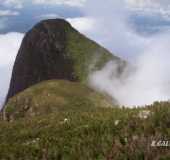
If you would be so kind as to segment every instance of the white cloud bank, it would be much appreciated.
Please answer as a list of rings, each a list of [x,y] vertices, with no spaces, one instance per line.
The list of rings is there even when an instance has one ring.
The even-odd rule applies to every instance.
[[[89,34],[89,33],[93,28],[95,24],[95,23],[94,19],[93,19],[86,17],[79,17],[77,18],[68,18],[67,21],[71,23],[72,26],[81,32],[85,34]]]
[[[170,38],[167,34],[159,35],[151,38],[150,42],[143,53],[138,56],[133,64],[136,70],[125,70],[121,77],[118,77],[114,74],[117,66],[117,64],[111,62],[106,65],[102,70],[94,73],[90,77],[90,82],[92,86],[98,89],[103,92],[105,92],[116,99],[120,103],[118,104],[124,105],[130,107],[141,105],[151,104],[155,101],[163,101],[170,100],[170,62],[169,64],[170,56],[170,48],[169,44]]]
[[[18,16],[20,13],[16,11],[8,10],[0,10],[0,17],[9,16]]]
[[[126,2],[127,7],[133,8],[144,9],[150,8],[152,9],[156,8],[161,10],[164,9],[166,10],[170,8],[170,1],[168,0],[124,0],[124,2]],[[89,0],[30,0],[30,3],[34,4],[49,5],[61,5],[76,6],[80,7],[85,5],[85,3]],[[3,6],[8,7],[12,7],[18,9],[23,8],[24,4],[27,1],[23,0],[0,0],[0,5]],[[97,3],[94,5],[97,6]]]
[[[126,0],[127,4],[132,7],[137,8],[165,8],[170,7],[170,1],[168,0]]]
[[[28,3],[35,5],[65,5],[75,7],[82,7],[84,4],[86,0],[31,0],[28,2],[25,0],[0,0],[0,6],[6,7],[9,8],[21,9],[26,6],[24,5]]]
[[[24,0],[0,0],[0,5],[6,7],[10,7],[18,9],[24,8],[23,7]]]
[[[32,0],[33,4],[37,4],[50,5],[65,5],[72,6],[76,6],[80,7],[83,6],[83,5],[86,0]]]
[[[50,13],[46,14],[42,14],[38,16],[35,17],[35,18],[40,20],[49,19],[62,18],[57,14],[53,13]]]
[[[0,80],[0,109],[3,103],[8,90],[10,80],[13,64],[19,48],[22,40],[23,38],[23,34],[19,33],[10,33],[6,34],[1,34],[0,37],[0,75],[1,73]]]
[[[125,6],[123,0],[115,2],[116,1],[108,0],[107,2],[103,0],[99,1],[95,0],[92,1],[88,0],[83,11],[88,18],[93,19],[95,24],[91,26],[88,26],[90,30],[88,32],[89,36],[93,39],[101,43],[106,47],[111,49],[115,53],[127,59],[130,59],[134,67],[133,70],[126,70],[121,77],[115,76],[115,69],[117,65],[111,62],[106,65],[102,70],[94,73],[90,75],[90,84],[96,89],[105,92],[114,98],[116,98],[121,105],[132,106],[149,104],[155,101],[166,100],[170,100],[170,65],[169,61],[170,57],[170,49],[169,45],[170,37],[170,32],[162,33],[148,37],[143,37],[135,32],[128,21],[129,15],[127,9],[121,6]]]

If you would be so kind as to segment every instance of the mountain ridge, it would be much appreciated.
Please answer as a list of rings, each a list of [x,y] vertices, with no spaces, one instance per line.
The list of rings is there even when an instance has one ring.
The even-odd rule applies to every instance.
[[[117,61],[122,62],[122,60],[112,54],[107,50],[88,38],[81,34],[76,30],[66,21],[62,19],[52,19],[48,20],[44,20],[40,22],[31,29],[25,36],[23,40],[14,64],[10,86],[6,100],[6,102],[12,97],[16,94],[33,85],[40,82],[45,80],[56,79],[63,79],[73,81],[85,82],[87,79],[90,70],[101,69],[108,61],[113,60]],[[92,61],[93,58],[96,61]]]

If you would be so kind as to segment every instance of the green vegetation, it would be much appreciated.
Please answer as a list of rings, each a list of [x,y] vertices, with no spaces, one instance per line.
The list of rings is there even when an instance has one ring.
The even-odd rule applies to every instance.
[[[163,160],[169,160],[170,156],[169,147],[151,147],[152,140],[170,140],[170,102],[157,102],[152,105],[141,108],[128,109],[123,107],[121,108],[111,106],[110,100],[83,85],[66,81],[47,81],[34,86],[13,97],[6,106],[6,111],[7,121],[0,121],[0,159],[5,160],[81,160],[146,160],[150,160],[154,159]]]
[[[11,99],[9,101],[5,108],[6,112],[6,115],[9,120],[14,120],[19,118],[28,117],[35,117],[49,114],[51,113],[60,112],[66,109],[69,110],[79,109],[79,106],[83,106],[84,110],[95,107],[103,107],[103,106],[107,107],[112,106],[112,101],[108,99],[107,99],[102,95],[95,92],[89,88],[84,85],[82,85],[78,83],[66,81],[58,80],[55,81],[51,80],[52,81],[48,81],[40,83],[39,84],[27,89],[23,92],[22,92]]]
[[[75,73],[79,80],[82,82],[86,81],[86,80],[88,77],[90,71],[100,70],[106,63],[112,60],[118,62],[116,63],[120,65],[120,67],[124,67],[122,66],[125,65],[125,62],[119,58],[115,56],[107,50],[96,43],[94,41],[90,40],[80,33],[72,28],[67,28],[67,37],[66,52],[71,59],[73,59]]]

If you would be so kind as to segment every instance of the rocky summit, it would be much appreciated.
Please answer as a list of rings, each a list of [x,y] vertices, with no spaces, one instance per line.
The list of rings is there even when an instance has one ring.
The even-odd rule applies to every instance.
[[[105,65],[109,60],[121,61],[121,60],[102,47],[78,32],[66,21],[62,19],[51,19],[42,21],[33,27],[25,36],[23,40],[16,59],[13,70],[9,91],[6,99],[6,103],[10,97],[12,97],[19,92],[33,85],[45,80],[58,79],[73,81],[86,82],[89,72],[90,71],[99,69]]]

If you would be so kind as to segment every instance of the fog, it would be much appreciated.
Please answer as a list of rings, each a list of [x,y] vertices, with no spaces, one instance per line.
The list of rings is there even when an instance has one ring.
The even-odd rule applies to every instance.
[[[23,36],[23,34],[19,33],[8,33],[6,34],[1,34],[0,37],[0,108],[1,108],[5,99],[9,85],[12,69],[14,61],[21,43]]]
[[[94,88],[106,93],[118,100],[119,104],[124,105],[128,107],[139,106],[152,103],[156,101],[170,100],[170,62],[169,64],[170,57],[169,50],[170,52],[169,37],[165,35],[159,35],[162,36],[152,39],[150,43],[150,47],[148,46],[144,52],[138,56],[133,64],[133,69],[127,69],[123,72],[122,76],[118,77],[113,73],[116,73],[116,68],[118,65],[114,62],[110,62],[100,71],[90,74],[90,83]]]
[[[110,62],[100,71],[90,74],[89,81],[91,86],[100,91],[108,94],[114,98],[116,98],[120,105],[124,105],[130,107],[148,104],[150,104],[155,101],[170,100],[170,62],[169,64],[170,56],[170,44],[169,46],[170,38],[170,33],[165,31],[153,35],[149,35],[145,37],[135,32],[129,20],[130,16],[129,12],[128,12],[124,1],[115,2],[110,0],[106,1],[103,0],[99,1],[95,0],[92,2],[89,0],[85,8],[85,13],[90,19],[94,19],[95,23],[94,27],[89,31],[89,36],[105,46],[105,47],[109,48],[112,52],[126,60],[128,60],[133,69],[125,69],[121,77],[117,77],[115,73],[117,64],[113,62]]]

